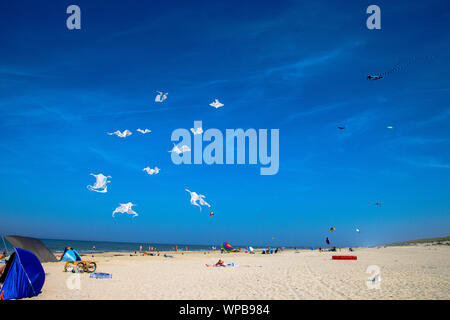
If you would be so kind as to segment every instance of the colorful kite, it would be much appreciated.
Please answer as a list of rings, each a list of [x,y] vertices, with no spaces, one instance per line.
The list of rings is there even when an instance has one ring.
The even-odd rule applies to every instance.
[[[332,232],[336,230],[336,228],[332,227],[330,228],[330,232]]]
[[[379,76],[375,75],[371,76],[373,75],[368,75],[367,78],[367,80],[377,80],[383,78],[383,76]]]
[[[235,248],[231,246],[228,242],[224,242],[221,246],[221,248],[225,251],[229,253],[232,252],[240,252],[240,249],[239,248]]]

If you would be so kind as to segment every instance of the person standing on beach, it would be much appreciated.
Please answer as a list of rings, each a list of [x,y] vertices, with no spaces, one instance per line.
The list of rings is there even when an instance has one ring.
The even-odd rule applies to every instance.
[[[142,250],[143,248],[141,244],[139,249],[140,253],[142,253]]]

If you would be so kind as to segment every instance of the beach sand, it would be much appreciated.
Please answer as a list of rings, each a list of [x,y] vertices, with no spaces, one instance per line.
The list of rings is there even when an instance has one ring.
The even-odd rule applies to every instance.
[[[177,299],[203,300],[208,299],[249,299],[253,300],[264,299],[284,300],[289,299],[450,299],[450,246],[432,246],[418,245],[404,247],[358,248],[353,252],[344,249],[340,252],[324,252],[301,250],[299,254],[294,250],[287,250],[270,255],[238,253],[202,252],[166,252],[174,258],[164,258],[162,252],[160,256],[132,256],[122,253],[107,253],[83,256],[83,259],[96,261],[98,265],[97,272],[112,273],[112,279],[91,279],[87,273],[78,274],[63,272],[65,262],[43,263],[46,274],[46,281],[41,294],[32,300],[61,299],[67,300],[76,299]],[[370,265],[379,266],[381,281],[368,283],[367,279],[374,273],[365,273]],[[205,264],[215,264],[220,257],[227,263],[235,263],[238,267],[206,267]],[[359,259],[355,261],[332,260],[331,255],[356,255]],[[379,289],[369,288],[371,284],[375,286],[379,283]],[[79,275],[79,289],[76,288],[76,279]]]

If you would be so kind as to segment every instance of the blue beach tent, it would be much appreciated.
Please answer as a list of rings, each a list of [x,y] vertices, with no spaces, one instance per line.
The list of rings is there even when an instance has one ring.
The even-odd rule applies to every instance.
[[[19,248],[15,248],[15,252],[11,256],[6,265],[3,273],[0,278],[0,285],[2,285],[0,291],[0,300],[21,299],[36,296],[40,293],[45,281],[45,272],[38,258],[31,252],[27,250]]]
[[[62,254],[60,262],[61,261],[80,261],[82,260],[78,252],[75,250],[69,247],[66,247],[63,254]]]

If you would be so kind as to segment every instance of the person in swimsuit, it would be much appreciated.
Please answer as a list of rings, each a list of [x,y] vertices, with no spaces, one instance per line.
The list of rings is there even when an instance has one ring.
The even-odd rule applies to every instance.
[[[223,260],[219,259],[215,266],[217,267],[218,266],[225,266],[225,265]]]

